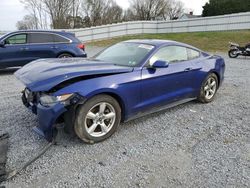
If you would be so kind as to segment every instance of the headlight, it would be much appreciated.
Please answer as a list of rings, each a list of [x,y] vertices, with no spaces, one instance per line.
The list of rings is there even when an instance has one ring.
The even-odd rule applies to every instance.
[[[46,106],[50,106],[55,104],[56,103],[60,103],[64,105],[66,105],[70,104],[70,101],[69,101],[73,96],[75,94],[63,94],[65,95],[55,96],[47,95],[43,95],[40,97],[40,101],[41,105]]]
[[[73,96],[73,94],[63,94],[65,95],[58,96],[56,97],[57,101],[62,102],[66,101],[67,100]]]

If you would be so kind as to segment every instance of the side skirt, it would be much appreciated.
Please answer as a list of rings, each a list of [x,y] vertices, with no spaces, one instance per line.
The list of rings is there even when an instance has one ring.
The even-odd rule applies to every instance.
[[[179,101],[168,104],[164,106],[156,107],[148,111],[144,112],[140,112],[134,116],[131,117],[124,121],[125,122],[131,121],[132,120],[137,119],[144,116],[158,112],[164,110],[180,105],[185,103],[198,99],[196,98],[187,98],[189,99],[184,99]]]

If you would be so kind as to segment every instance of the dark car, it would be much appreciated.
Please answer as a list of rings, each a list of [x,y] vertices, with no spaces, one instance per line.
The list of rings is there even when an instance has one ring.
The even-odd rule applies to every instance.
[[[173,41],[157,40],[132,40],[119,43],[106,49],[91,59],[56,59],[38,60],[27,65],[15,73],[16,77],[23,82],[26,88],[23,92],[22,100],[25,105],[38,115],[39,124],[35,126],[35,131],[50,141],[52,140],[56,129],[55,124],[64,122],[66,131],[74,131],[79,138],[88,143],[93,143],[101,141],[107,138],[113,134],[121,122],[130,120],[137,117],[196,99],[203,103],[210,103],[215,97],[215,95],[224,78],[225,63],[222,57],[210,55],[196,48],[189,45]]]
[[[0,68],[14,67],[18,66],[22,66],[34,60],[42,58],[55,58],[78,57],[86,57],[84,46],[73,34],[68,32],[50,31],[39,31],[20,31],[9,33],[5,35],[0,37]]]

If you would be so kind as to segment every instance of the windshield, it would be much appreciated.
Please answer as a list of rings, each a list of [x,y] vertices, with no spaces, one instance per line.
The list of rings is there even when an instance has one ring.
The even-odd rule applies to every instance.
[[[124,42],[120,43],[119,43],[112,46],[103,51],[95,57],[95,59],[103,61],[110,62],[117,65],[134,67],[138,65],[154,47],[154,46],[146,44]]]
[[[0,31],[0,41],[4,38],[10,34],[11,33],[1,33]]]

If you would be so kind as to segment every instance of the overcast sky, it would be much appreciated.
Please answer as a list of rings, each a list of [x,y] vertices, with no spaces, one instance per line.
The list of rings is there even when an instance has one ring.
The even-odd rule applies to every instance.
[[[26,11],[24,7],[20,2],[20,0],[0,0],[0,30],[3,31],[11,31],[16,29],[16,22],[22,19],[24,15],[28,14],[27,9]],[[202,12],[202,6],[209,0],[180,0],[185,4],[185,8],[188,10],[193,10],[195,15],[196,14],[201,14]],[[116,0],[119,5],[125,8],[129,7],[129,0]]]

